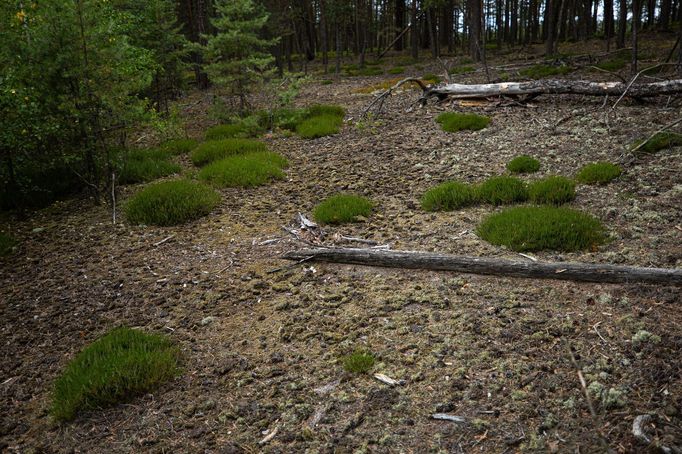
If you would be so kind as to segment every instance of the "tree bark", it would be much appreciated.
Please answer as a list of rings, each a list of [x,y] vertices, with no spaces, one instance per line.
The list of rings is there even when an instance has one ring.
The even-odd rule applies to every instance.
[[[682,286],[682,269],[645,268],[602,264],[524,262],[503,259],[470,257],[426,252],[378,250],[379,249],[324,248],[322,249],[306,249],[285,253],[282,257],[288,260],[307,260],[383,267],[448,271],[474,274],[497,275],[512,277],[566,280],[588,282],[611,283],[637,283]]]
[[[625,41],[627,26],[627,0],[619,0],[619,23],[618,34],[616,42],[616,48],[621,49],[625,47]]]

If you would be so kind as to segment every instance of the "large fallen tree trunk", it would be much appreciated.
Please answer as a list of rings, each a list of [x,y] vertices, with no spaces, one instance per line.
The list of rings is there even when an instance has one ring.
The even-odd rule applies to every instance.
[[[596,96],[614,95],[619,96],[626,92],[630,97],[646,97],[682,93],[682,79],[677,79],[643,84],[628,84],[620,82],[598,82],[567,80],[539,80],[523,82],[511,82],[484,84],[458,84],[452,83],[428,87],[424,90],[421,100],[425,101],[433,96],[441,98],[448,97],[458,99],[508,95],[508,96],[554,94],[574,94]]]
[[[497,275],[514,277],[552,279],[607,283],[640,283],[682,286],[682,269],[646,268],[597,264],[525,262],[493,258],[480,258],[425,252],[343,248],[319,248],[317,249],[305,249],[284,253],[283,258],[290,260],[305,261],[312,260],[317,261],[386,267],[451,271],[474,274]]]

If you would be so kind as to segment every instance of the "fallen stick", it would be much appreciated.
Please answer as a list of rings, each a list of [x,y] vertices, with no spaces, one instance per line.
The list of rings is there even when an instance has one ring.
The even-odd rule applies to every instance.
[[[530,262],[522,262],[503,259],[460,256],[427,252],[349,248],[300,249],[285,253],[282,258],[296,261],[305,259],[315,261],[399,268],[451,271],[474,274],[499,275],[510,277],[535,278],[607,283],[640,283],[682,286],[682,269],[647,268],[601,264]]]

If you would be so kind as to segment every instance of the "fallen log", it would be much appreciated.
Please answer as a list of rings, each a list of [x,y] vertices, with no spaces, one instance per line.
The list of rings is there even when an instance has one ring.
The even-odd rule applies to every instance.
[[[638,283],[682,286],[682,269],[647,268],[601,264],[530,262],[524,262],[493,258],[480,258],[427,252],[382,250],[355,248],[317,248],[299,250],[288,252],[283,255],[283,259],[299,261],[303,260],[398,268],[450,271],[473,274],[496,275],[512,277],[566,280],[605,283]]]

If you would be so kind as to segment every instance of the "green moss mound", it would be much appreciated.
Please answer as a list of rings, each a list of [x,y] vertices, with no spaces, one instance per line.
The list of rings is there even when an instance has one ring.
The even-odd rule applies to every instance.
[[[495,205],[509,204],[523,202],[528,199],[528,191],[524,182],[514,177],[501,176],[489,178],[478,186],[478,195],[479,199],[488,203]]]
[[[540,64],[531,67],[520,71],[520,75],[532,79],[538,79],[551,76],[562,75],[569,73],[573,70],[571,67],[564,65],[558,66],[548,65],[544,65]]]
[[[70,421],[83,411],[112,406],[130,400],[134,397],[156,389],[160,384],[173,378],[178,372],[178,349],[164,336],[149,334],[127,328],[117,328],[89,345],[70,362],[55,383],[51,411],[54,418],[59,421]]]
[[[436,120],[441,126],[444,131],[449,132],[455,132],[463,130],[480,130],[488,126],[490,119],[489,117],[472,114],[465,114],[453,112],[447,112],[439,114]]]
[[[277,153],[267,152],[258,152],[232,156],[212,163],[203,168],[199,173],[199,178],[220,187],[254,187],[263,185],[278,179],[284,179],[285,175],[282,169],[288,165],[286,159]]]
[[[321,116],[326,115],[341,117],[341,120],[345,115],[345,110],[343,107],[336,105],[326,105],[316,104],[318,105],[313,105],[306,110],[306,115],[309,117]]]
[[[181,166],[170,161],[168,152],[160,148],[155,148],[147,150],[133,150],[128,153],[124,160],[118,176],[118,180],[120,184],[131,184],[149,182],[159,178],[177,173],[181,171]]]
[[[511,249],[519,252],[528,251],[551,250],[568,252],[593,249],[606,240],[606,233],[599,220],[589,215],[576,210],[560,207],[542,206],[544,207],[514,207],[489,216],[479,225],[477,232],[480,237],[493,244],[506,246]]]
[[[194,165],[200,166],[235,155],[254,152],[263,152],[267,151],[267,147],[265,143],[252,139],[241,139],[233,138],[220,140],[204,142],[194,149],[191,155],[191,159]]]
[[[575,182],[563,176],[550,176],[532,183],[529,187],[529,194],[530,198],[534,203],[541,204],[560,205],[574,200],[576,196],[575,191]]]
[[[576,177],[577,182],[591,185],[596,184],[603,185],[608,183],[620,176],[621,172],[621,168],[617,165],[607,162],[596,162],[583,166]]]
[[[256,117],[248,117],[247,119],[243,119],[231,124],[218,125],[210,128],[205,132],[205,140],[218,140],[232,138],[251,138],[256,137],[264,132],[264,130]]]
[[[350,373],[363,374],[368,373],[373,367],[375,363],[375,358],[371,353],[359,350],[351,354],[344,357],[342,361],[345,370]]]
[[[627,58],[615,58],[606,60],[594,66],[598,68],[611,72],[615,72],[625,67],[628,62]]]
[[[0,257],[7,256],[11,255],[13,253],[15,248],[18,243],[14,238],[7,234],[0,232]]]
[[[510,172],[518,174],[525,173],[533,173],[538,171],[540,167],[540,162],[536,159],[530,156],[526,155],[521,155],[514,158],[508,163],[506,167]]]
[[[430,84],[437,84],[441,82],[442,80],[440,77],[432,73],[427,73],[422,76],[421,79],[423,81]],[[393,85],[392,83],[391,86]]]
[[[641,148],[639,150],[646,153],[654,153],[660,150],[682,145],[682,134],[680,134],[669,132],[661,132],[656,134]],[[646,139],[640,139],[633,144],[632,149],[638,146]]]
[[[343,118],[335,115],[319,115],[307,119],[297,125],[296,130],[297,134],[303,138],[312,139],[331,135],[338,134],[343,123]]]
[[[399,66],[391,68],[387,72],[390,74],[395,75],[402,74],[405,72],[405,68]]]
[[[422,208],[426,211],[451,211],[473,205],[478,201],[477,192],[472,186],[454,181],[441,184],[429,190],[422,196],[421,203]]]
[[[460,65],[462,66],[457,66],[451,69],[449,73],[452,75],[456,75],[463,74],[475,71],[475,67],[466,65]]]
[[[158,148],[162,150],[166,153],[170,155],[179,155],[187,153],[194,149],[198,145],[198,141],[191,139],[175,139],[173,140],[167,141],[161,144]]]
[[[212,189],[204,185],[184,180],[177,180],[153,184],[143,189],[132,197],[126,205],[125,211],[129,221],[134,224],[143,224],[163,226],[170,226],[184,223],[206,215],[220,202],[220,196]]]
[[[340,224],[352,222],[356,222],[359,216],[368,217],[372,210],[373,206],[372,202],[365,198],[360,196],[343,194],[339,194],[328,198],[316,206],[313,212],[313,216],[316,221],[322,224]]]

